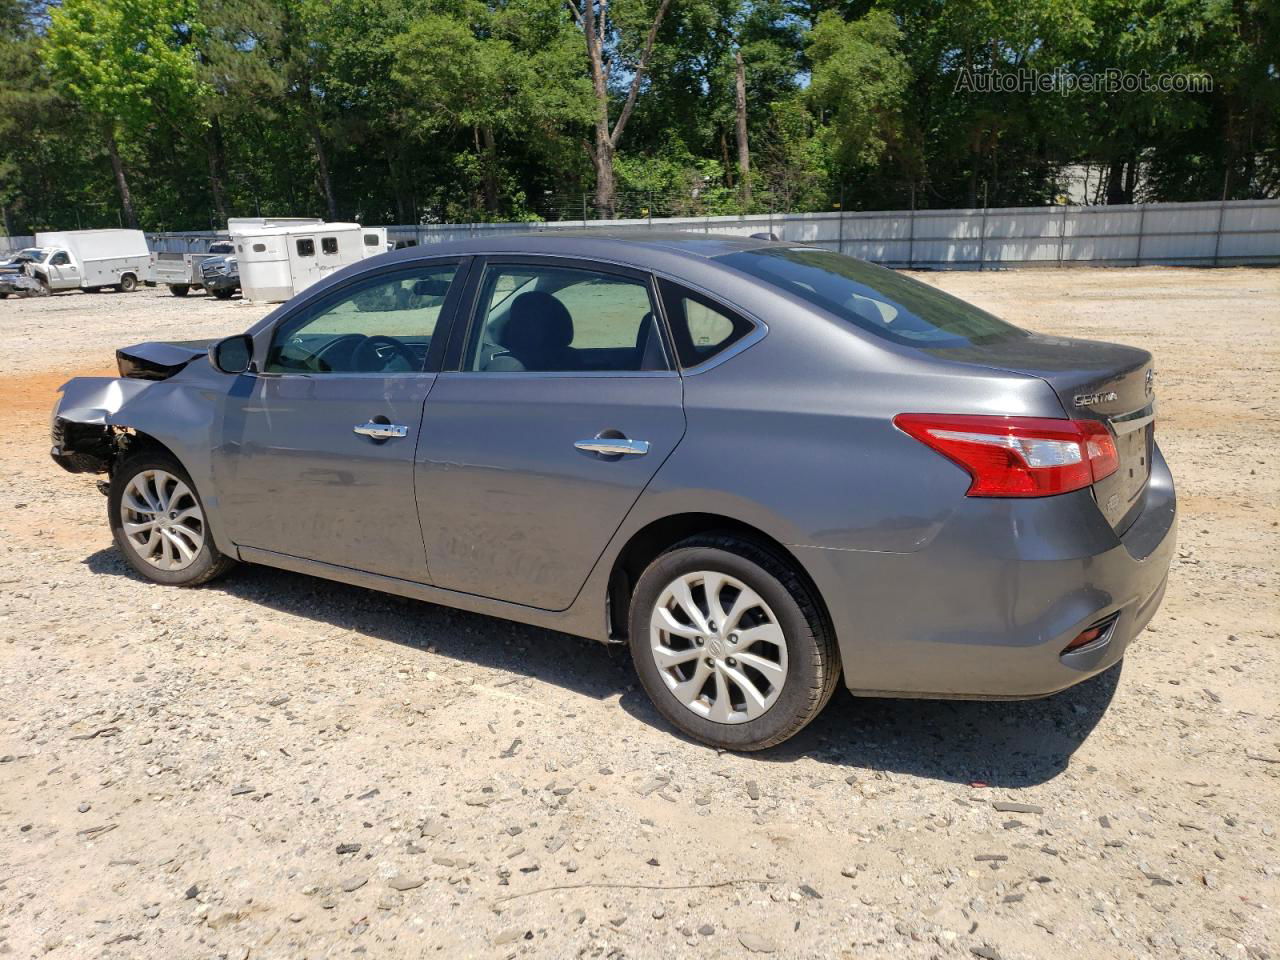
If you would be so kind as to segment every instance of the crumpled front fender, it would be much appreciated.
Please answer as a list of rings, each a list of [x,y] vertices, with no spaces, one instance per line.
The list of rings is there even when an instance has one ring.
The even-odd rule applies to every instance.
[[[164,447],[181,463],[195,485],[210,520],[215,542],[224,553],[234,554],[234,547],[220,536],[218,495],[211,478],[213,439],[223,405],[221,401],[232,379],[214,372],[203,359],[197,359],[176,376],[163,380],[99,377],[75,378],[64,384],[52,418],[52,458],[70,472],[108,472],[118,456],[130,447],[138,433]]]

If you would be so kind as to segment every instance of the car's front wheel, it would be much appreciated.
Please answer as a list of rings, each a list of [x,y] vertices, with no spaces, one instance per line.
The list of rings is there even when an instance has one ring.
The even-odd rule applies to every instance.
[[[110,523],[116,543],[131,567],[144,577],[158,583],[177,586],[195,586],[212,580],[234,565],[234,560],[221,554],[210,535],[204,507],[189,476],[175,459],[161,452],[144,452],[125,461],[113,472],[108,494]]]
[[[811,588],[786,560],[760,544],[730,536],[699,536],[682,542],[654,560],[639,579],[632,597],[629,626],[630,649],[640,680],[662,716],[691,737],[720,748],[745,751],[764,749],[788,739],[810,722],[832,696],[841,669],[833,632]]]

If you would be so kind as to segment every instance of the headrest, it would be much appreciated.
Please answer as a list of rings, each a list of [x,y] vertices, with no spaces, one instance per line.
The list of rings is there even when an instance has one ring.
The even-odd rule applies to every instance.
[[[563,349],[573,341],[574,333],[572,319],[566,307],[551,294],[541,291],[530,291],[518,295],[512,303],[502,338],[502,345],[518,358],[551,350]]]

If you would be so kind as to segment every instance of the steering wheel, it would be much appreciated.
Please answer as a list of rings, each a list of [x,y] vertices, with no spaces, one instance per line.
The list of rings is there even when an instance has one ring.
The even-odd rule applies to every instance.
[[[387,335],[376,334],[367,337],[357,345],[351,355],[353,363],[360,370],[366,369],[366,361],[372,361],[367,365],[370,371],[387,370],[391,357],[397,357],[404,361],[409,372],[419,367],[420,363],[418,358],[409,347],[397,338]],[[381,347],[390,351],[390,357],[385,354]]]

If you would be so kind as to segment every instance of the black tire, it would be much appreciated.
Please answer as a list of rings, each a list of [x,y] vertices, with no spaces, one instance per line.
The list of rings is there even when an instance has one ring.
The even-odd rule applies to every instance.
[[[812,588],[790,562],[762,544],[730,535],[700,535],[679,543],[655,559],[642,574],[632,595],[629,620],[630,647],[638,678],[663,718],[691,737],[714,747],[738,751],[755,751],[777,745],[797,733],[817,716],[835,691],[841,666],[833,629]],[[755,591],[773,612],[786,640],[789,667],[776,701],[760,717],[738,723],[720,723],[695,714],[668,689],[650,652],[649,623],[652,611],[665,587],[678,577],[697,571],[714,571],[730,575]]]
[[[137,290],[138,282],[136,276],[130,273],[122,274],[119,284],[115,287],[118,291],[128,293]]]
[[[186,297],[190,291],[191,288],[187,285],[169,285],[169,290],[174,297]]]
[[[191,587],[207,583],[222,575],[234,566],[236,561],[220,553],[215,544],[205,522],[203,545],[193,561],[187,566],[178,570],[164,570],[144,560],[128,541],[123,529],[122,512],[122,499],[129,482],[138,474],[147,470],[162,470],[178,478],[190,489],[203,517],[205,509],[196,487],[183,467],[175,458],[161,451],[143,451],[119,463],[112,473],[108,493],[108,509],[110,526],[118,548],[129,565],[144,578],[165,585]]]
[[[99,286],[91,286],[83,288],[85,293],[99,293],[103,289]]]
[[[234,294],[235,290],[223,288],[225,289],[216,289],[211,291],[214,297],[220,300],[230,300]]]

